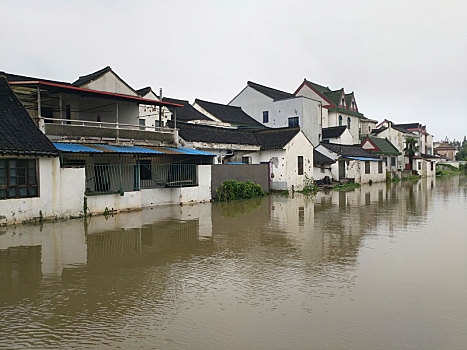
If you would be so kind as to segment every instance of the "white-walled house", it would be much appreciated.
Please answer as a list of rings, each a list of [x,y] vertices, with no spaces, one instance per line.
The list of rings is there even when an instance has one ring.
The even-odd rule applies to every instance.
[[[340,144],[345,144],[350,145],[354,144],[354,139],[349,130],[347,126],[336,126],[332,127],[323,128],[322,133],[323,142],[326,142]]]
[[[337,162],[331,165],[332,180],[341,182],[346,180],[350,180],[362,184],[372,182],[380,182],[386,180],[386,169],[384,161],[375,157],[357,145],[345,145],[326,143],[322,143],[315,149],[319,152]]]
[[[217,127],[187,123],[178,124],[181,145],[217,154],[216,164],[241,163],[251,164],[270,163],[271,190],[301,190],[305,184],[305,179],[313,177],[313,146],[301,129],[297,127],[293,128],[272,128],[256,130],[247,130]]]
[[[163,107],[156,105],[139,104],[139,124],[142,128],[146,129],[146,127],[154,128],[157,127],[166,126],[168,121],[172,119],[172,113],[167,107]],[[160,97],[153,91],[151,87],[146,87],[135,91],[143,98],[156,101],[161,101]]]
[[[313,173],[313,179],[319,183],[322,182],[326,178],[330,180],[333,178],[332,173],[332,165],[337,162],[314,149],[313,156],[313,167],[314,165]]]
[[[248,81],[246,87],[229,102],[229,105],[241,107],[245,112],[257,121],[267,127],[272,128],[294,127],[300,126],[305,134],[313,145],[318,145],[322,138],[322,126],[321,103],[315,99],[304,96],[299,96]]]
[[[363,114],[359,112],[354,94],[353,92],[349,93],[345,93],[344,89],[332,90],[328,87],[323,86],[304,79],[303,83],[298,88],[295,92],[294,95],[298,97],[306,97],[320,102],[323,108],[322,117],[322,127],[325,128],[337,126],[347,126],[353,138],[353,144],[360,143],[360,137],[362,133],[361,128],[361,121]]]
[[[392,122],[388,120],[385,120],[379,124],[377,129],[372,130],[371,137],[376,137],[388,140],[401,154],[397,156],[396,163],[396,171],[402,171],[405,167],[408,162],[408,158],[404,154],[404,149],[406,145],[406,139],[409,137],[415,137],[415,134],[403,128],[396,125]],[[395,162],[391,161],[391,165]]]
[[[415,134],[418,140],[418,144],[419,152],[425,154],[430,155],[434,155],[433,136],[426,131],[426,125],[422,125],[421,123],[406,123],[404,124],[397,124],[396,126],[407,130]]]
[[[398,157],[402,153],[386,138],[379,138],[372,136],[367,136],[362,142],[361,147],[367,151],[384,160],[386,165],[386,170],[390,172],[394,175],[396,174],[400,179],[401,175],[400,172],[404,164],[398,164]]]

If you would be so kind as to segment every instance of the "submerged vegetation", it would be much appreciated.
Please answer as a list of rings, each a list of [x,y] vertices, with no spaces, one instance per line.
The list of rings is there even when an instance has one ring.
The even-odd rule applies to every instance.
[[[407,181],[405,182],[413,181],[417,181],[421,178],[419,176],[415,175],[409,175],[411,176],[404,177],[403,176],[402,181]]]
[[[345,184],[338,184],[334,185],[332,189],[336,191],[348,191],[353,190],[357,188],[359,188],[362,186],[358,183],[347,183]]]
[[[262,197],[267,194],[262,190],[261,186],[250,181],[244,182],[240,182],[233,180],[226,180],[222,184],[216,191],[218,195],[218,201],[230,201],[240,199],[247,199],[251,198]]]
[[[464,172],[462,171],[463,169],[465,174],[465,166],[464,164],[460,164],[459,168],[457,168],[450,164],[437,164],[436,176],[456,175],[460,175]]]
[[[314,194],[319,191],[318,187],[314,181],[314,179],[309,177],[305,174],[305,183],[303,188],[300,192],[306,195]]]

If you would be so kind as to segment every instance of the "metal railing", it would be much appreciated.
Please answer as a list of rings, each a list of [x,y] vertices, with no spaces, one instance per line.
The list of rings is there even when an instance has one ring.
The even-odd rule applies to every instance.
[[[103,122],[92,121],[71,119],[63,119],[43,117],[37,117],[33,118],[39,121],[43,120],[46,124],[50,123],[69,126],[71,127],[75,126],[99,128],[121,129],[128,130],[134,130],[147,131],[160,132],[173,133],[173,129],[166,127],[151,126],[119,123]]]
[[[122,195],[126,192],[137,191],[144,189],[167,187],[184,187],[197,186],[198,182],[198,176],[197,165],[193,164],[152,164],[141,163],[137,164],[97,164],[85,166],[86,182],[86,195],[110,194],[117,193]]]

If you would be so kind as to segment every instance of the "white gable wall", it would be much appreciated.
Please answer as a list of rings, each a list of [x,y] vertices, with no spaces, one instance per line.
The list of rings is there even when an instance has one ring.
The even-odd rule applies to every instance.
[[[121,94],[133,96],[138,96],[134,90],[130,88],[117,77],[116,74],[111,71],[110,70],[96,79],[85,84],[80,87],[95,90]]]
[[[268,127],[275,128],[288,127],[289,118],[294,117],[299,117],[299,124],[314,146],[319,144],[322,135],[321,110],[321,106],[319,102],[305,97],[300,97],[292,98],[276,101],[248,86],[237,95],[228,105],[241,107],[246,113],[259,122]],[[268,122],[263,123],[263,112],[268,111]]]

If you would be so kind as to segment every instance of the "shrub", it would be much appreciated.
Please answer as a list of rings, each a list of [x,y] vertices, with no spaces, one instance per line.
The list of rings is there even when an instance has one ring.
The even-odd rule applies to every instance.
[[[345,184],[338,184],[334,186],[333,185],[333,190],[340,191],[346,191],[355,189],[360,187],[362,186],[358,183],[347,183]]]
[[[314,179],[309,177],[305,174],[305,182],[304,187],[302,191],[298,191],[306,195],[316,193],[318,190],[318,188],[314,181]]]
[[[228,180],[223,182],[221,186],[216,191],[218,195],[218,201],[230,201],[240,199],[246,199],[265,196],[265,193],[259,185],[254,183],[250,181],[244,182],[240,182],[233,180]]]

